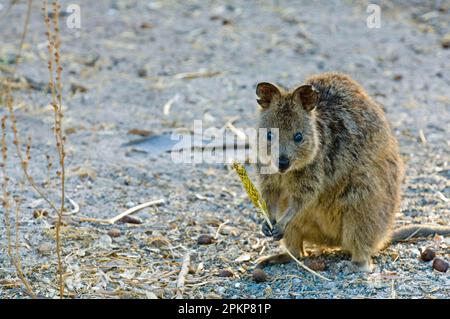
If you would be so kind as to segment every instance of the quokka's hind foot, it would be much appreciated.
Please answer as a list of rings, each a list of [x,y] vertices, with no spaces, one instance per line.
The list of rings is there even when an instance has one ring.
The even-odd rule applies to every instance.
[[[352,255],[352,267],[354,272],[366,272],[368,273],[373,272],[374,268],[372,261],[372,260],[369,254],[362,254],[357,252],[353,252]]]
[[[260,268],[260,269],[270,265],[281,264],[289,263],[293,259],[286,253],[281,253],[283,254],[278,254],[266,257],[259,262],[258,263],[256,266],[256,268]]]
[[[370,261],[352,261],[352,268],[353,272],[364,272],[369,273],[373,272],[374,268],[374,267],[373,263],[369,260]]]

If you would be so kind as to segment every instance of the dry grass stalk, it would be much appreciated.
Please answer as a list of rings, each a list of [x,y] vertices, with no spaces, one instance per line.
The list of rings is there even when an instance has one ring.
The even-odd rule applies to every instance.
[[[31,287],[23,272],[21,260],[20,255],[20,235],[19,231],[20,215],[20,200],[18,199],[16,200],[15,219],[15,236],[16,234],[15,243],[15,255],[14,262],[13,262],[16,269],[16,271],[18,275],[25,287],[27,291],[30,295],[32,298],[36,298],[36,296]]]
[[[213,77],[222,74],[222,72],[218,71],[198,70],[199,71],[188,72],[175,74],[173,77],[178,80],[181,79],[193,79],[197,78],[206,77],[204,78]]]
[[[257,189],[251,181],[244,166],[237,163],[233,163],[232,167],[236,172],[239,176],[244,187],[250,199],[255,207],[259,209],[259,210],[272,230],[273,227],[269,217],[267,207],[265,201],[261,197]]]
[[[119,220],[126,216],[138,211],[142,209],[150,206],[162,204],[165,202],[164,199],[160,199],[158,200],[150,201],[131,208],[116,216],[110,219],[109,218],[109,223],[112,224],[116,223]]]
[[[329,281],[331,280],[327,278],[313,270],[308,267],[301,262],[291,253],[287,247],[283,246],[283,247],[288,254],[296,263],[309,272],[315,275],[324,280]]]
[[[8,150],[6,142],[6,123],[7,117],[6,115],[2,117],[1,124],[1,144],[2,162],[1,164],[3,176],[3,181],[2,185],[3,193],[2,205],[4,209],[4,221],[6,229],[7,247],[7,254],[11,262],[14,266],[17,274],[29,295],[34,298],[37,298],[23,272],[20,254],[20,235],[19,231],[20,217],[20,201],[16,199],[15,220],[15,254],[13,257],[12,246],[11,217],[10,214],[11,207],[10,200],[10,194],[8,190],[8,186],[9,178],[7,172],[7,154]]]
[[[2,117],[1,124],[2,133],[1,138],[1,144],[2,162],[1,164],[3,176],[2,188],[3,192],[2,205],[4,209],[4,221],[6,229],[7,245],[7,254],[11,259],[12,253],[11,233],[10,216],[10,194],[8,191],[8,186],[9,178],[7,172],[7,154],[8,150],[6,142],[6,123],[7,117],[6,115]]]
[[[53,18],[49,19],[47,1],[43,1],[43,8],[44,20],[46,28],[46,34],[48,42],[48,55],[49,85],[51,92],[52,99],[51,103],[54,113],[54,132],[57,150],[59,158],[60,170],[56,173],[60,179],[60,206],[57,213],[57,220],[55,228],[57,260],[58,264],[58,277],[60,298],[64,297],[64,286],[61,241],[61,230],[62,218],[64,213],[65,203],[65,151],[64,147],[65,139],[63,135],[62,122],[63,115],[62,108],[62,70],[60,56],[60,45],[61,43],[59,29],[59,18],[60,4],[56,1],[52,2]],[[52,30],[51,23],[54,25]]]
[[[4,208],[7,243],[7,254],[15,268],[18,276],[30,296],[35,298],[36,296],[31,287],[23,272],[20,254],[20,236],[19,232],[20,216],[20,206],[19,202],[16,202],[15,227],[16,236],[15,249],[15,256],[13,256],[12,249],[12,243],[11,220],[10,212],[11,208],[10,199],[10,194],[8,190],[8,184],[9,178],[7,172],[7,154],[8,150],[6,142],[6,126],[7,116],[4,116],[1,121],[2,135],[1,141],[2,161],[3,159],[2,165],[3,181],[2,185],[3,191],[3,197],[2,204]],[[11,85],[16,73],[28,28],[32,2],[33,1],[29,0],[27,10],[26,17],[17,54],[16,56],[14,69],[12,70],[11,77],[4,82],[3,87],[3,95],[6,107],[12,114],[11,120],[12,119],[16,120],[13,112],[13,100],[11,92]],[[21,166],[27,166],[27,160],[23,160],[20,156]],[[12,126],[15,137],[17,134],[17,129],[14,122]],[[18,147],[19,144],[16,138],[14,138],[14,143]],[[29,158],[29,147],[27,145],[27,158]]]
[[[17,155],[19,158],[21,167],[25,177],[28,181],[31,187],[37,192],[40,197],[44,199],[53,210],[54,210],[57,214],[58,210],[55,205],[44,192],[43,190],[38,187],[33,178],[29,173],[28,168],[28,159],[24,156],[20,147],[21,143],[19,137],[17,126],[17,121],[14,110],[12,97],[11,92],[9,87],[6,87],[6,95],[5,99],[7,108],[9,113],[9,120],[11,124],[11,128],[13,133],[13,143],[15,146]]]
[[[22,55],[22,52],[25,39],[28,29],[29,21],[31,12],[32,4],[32,0],[28,0],[27,10],[26,15],[23,32],[22,31],[18,54],[16,55],[14,71],[12,72],[15,74],[20,61],[19,61]]]

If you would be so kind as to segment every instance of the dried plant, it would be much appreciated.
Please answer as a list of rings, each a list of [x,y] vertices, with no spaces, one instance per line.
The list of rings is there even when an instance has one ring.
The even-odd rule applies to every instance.
[[[22,152],[21,145],[14,108],[13,97],[11,91],[11,82],[16,73],[28,27],[32,1],[29,0],[24,29],[22,34],[12,78],[6,81],[4,87],[4,101],[10,117],[3,117],[2,122],[2,139],[1,137],[3,180],[3,198],[2,203],[5,209],[5,223],[8,241],[8,254],[11,258],[19,276],[30,295],[35,296],[22,271],[20,256],[19,228],[20,220],[20,201],[16,201],[16,228],[15,259],[12,254],[11,209],[10,196],[8,190],[8,183],[9,179],[6,170],[6,162],[8,158],[8,150],[6,140],[6,121],[10,122],[13,135],[13,142],[25,179],[41,198],[45,200],[56,214],[55,235],[56,239],[57,269],[60,297],[64,297],[64,288],[62,254],[61,237],[61,228],[65,205],[65,152],[64,148],[65,138],[62,132],[62,120],[63,116],[62,105],[62,70],[60,58],[59,12],[60,6],[57,1],[52,3],[53,14],[51,20],[48,15],[47,1],[43,1],[44,21],[47,29],[46,34],[48,42],[48,67],[50,76],[49,87],[51,91],[51,103],[54,113],[54,125],[53,129],[60,167],[56,174],[60,180],[60,203],[59,207],[53,202],[37,184],[29,172],[29,164],[31,157],[31,136],[27,140],[25,153]],[[46,167],[50,169],[50,164]]]
[[[60,4],[56,1],[52,2],[53,18],[49,19],[47,1],[43,1],[43,6],[44,20],[46,28],[46,34],[48,42],[48,59],[49,81],[49,86],[52,98],[51,104],[54,112],[54,134],[56,143],[56,147],[59,158],[60,169],[57,174],[60,179],[60,206],[57,214],[56,231],[56,245],[58,264],[59,283],[60,297],[62,298],[64,294],[64,287],[61,242],[61,230],[62,218],[64,213],[65,203],[65,157],[66,155],[64,146],[65,138],[63,135],[62,124],[63,113],[62,108],[62,70],[60,56],[60,45],[61,43],[59,29],[59,18]],[[53,29],[51,25],[53,23]]]
[[[259,209],[266,221],[272,230],[273,225],[270,220],[268,212],[266,203],[265,202],[260,195],[257,189],[251,181],[245,168],[243,165],[234,162],[232,166],[239,176],[244,187],[250,199],[255,207]]]
[[[0,164],[2,168],[3,178],[2,188],[3,192],[2,205],[4,209],[4,221],[6,229],[7,247],[7,254],[11,262],[14,266],[17,274],[30,296],[35,298],[36,296],[31,287],[23,272],[20,254],[20,235],[19,231],[20,215],[20,203],[19,199],[16,200],[15,217],[15,255],[13,255],[11,224],[11,218],[10,214],[11,206],[11,201],[10,194],[8,190],[8,185],[9,179],[7,169],[8,150],[6,140],[6,125],[7,117],[6,115],[1,118],[1,142],[2,163]]]
[[[6,140],[6,123],[7,117],[6,115],[2,117],[1,124],[2,133],[1,138],[1,144],[2,162],[1,164],[3,176],[2,187],[3,192],[2,205],[4,209],[4,221],[6,229],[7,245],[7,253],[11,260],[12,252],[11,236],[10,213],[10,198],[9,200],[10,195],[8,191],[8,186],[9,178],[7,172],[7,158],[8,150]]]
[[[13,255],[12,246],[11,215],[10,217],[11,207],[11,201],[10,194],[8,190],[8,185],[9,179],[7,169],[8,149],[6,139],[6,131],[7,127],[6,123],[8,118],[5,114],[1,121],[1,131],[2,129],[1,142],[2,162],[1,164],[3,176],[2,188],[3,192],[2,205],[4,209],[4,221],[6,229],[7,245],[7,254],[11,262],[14,266],[18,276],[30,296],[35,298],[36,296],[31,287],[23,272],[20,253],[20,236],[19,232],[20,220],[20,204],[16,201],[15,224],[15,255]],[[21,55],[28,28],[32,4],[32,0],[29,0],[27,10],[26,17],[17,55],[15,61],[15,66],[12,73],[11,79],[6,79],[5,83],[3,86],[2,99],[5,103],[7,109],[11,111],[13,108],[13,100],[11,92],[11,82],[14,78]],[[26,151],[29,157],[29,150]],[[25,163],[22,159],[20,163]],[[13,142],[17,142],[15,138]]]

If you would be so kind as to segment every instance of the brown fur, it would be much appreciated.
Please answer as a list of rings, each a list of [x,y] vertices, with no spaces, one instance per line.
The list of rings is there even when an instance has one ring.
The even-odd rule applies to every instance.
[[[297,256],[304,253],[303,242],[332,247],[340,247],[350,252],[354,263],[362,270],[371,271],[371,256],[390,242],[394,220],[400,204],[400,188],[403,172],[403,164],[398,151],[397,141],[392,133],[381,106],[371,99],[360,85],[348,76],[336,73],[327,73],[308,78],[305,84],[291,91],[268,83],[260,83],[257,89],[258,101],[262,108],[260,113],[259,128],[279,128],[279,153],[288,157],[291,164],[286,172],[267,175],[259,174],[260,189],[269,209],[272,219],[276,222],[273,235],[283,239],[288,249]],[[297,132],[303,133],[303,142],[295,143],[292,136]],[[394,239],[411,235],[411,231],[397,232]]]

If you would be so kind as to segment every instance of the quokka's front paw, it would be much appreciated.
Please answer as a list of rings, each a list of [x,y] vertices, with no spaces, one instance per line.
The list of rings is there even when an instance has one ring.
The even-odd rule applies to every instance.
[[[262,231],[265,236],[271,237],[272,235],[272,230],[267,222],[268,221],[264,221],[262,227]],[[276,223],[276,221],[275,220],[271,220],[272,225],[273,227]]]
[[[282,224],[278,223],[279,224],[275,224],[272,230],[272,237],[277,241],[282,239],[284,235],[284,228]]]

